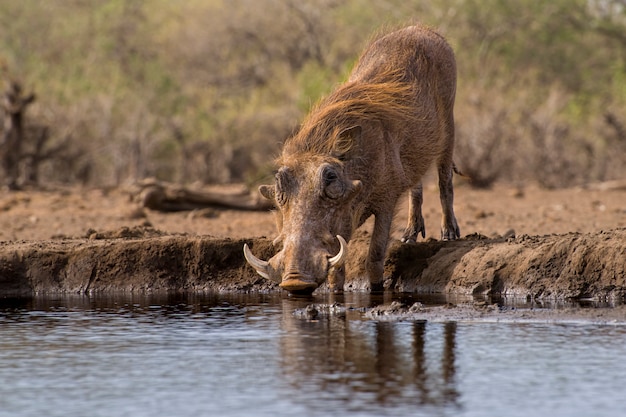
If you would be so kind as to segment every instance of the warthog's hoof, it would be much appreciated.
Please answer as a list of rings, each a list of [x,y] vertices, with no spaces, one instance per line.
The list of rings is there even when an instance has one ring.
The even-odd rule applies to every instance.
[[[282,281],[279,285],[282,288],[292,293],[301,294],[310,294],[318,287],[317,283],[308,281],[304,281],[300,279],[294,278]]]

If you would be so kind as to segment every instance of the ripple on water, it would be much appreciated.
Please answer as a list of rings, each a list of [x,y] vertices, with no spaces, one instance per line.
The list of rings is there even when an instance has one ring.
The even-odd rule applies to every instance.
[[[364,319],[361,307],[371,306],[371,300],[346,299],[343,313],[304,318],[292,313],[312,302],[275,295],[226,296],[208,295],[170,295],[162,297],[128,297],[35,299],[0,303],[0,416],[221,415],[225,416],[336,415],[374,416],[378,415],[527,416],[530,410],[547,416],[620,414],[626,374],[626,327],[588,324],[513,323],[383,322]]]

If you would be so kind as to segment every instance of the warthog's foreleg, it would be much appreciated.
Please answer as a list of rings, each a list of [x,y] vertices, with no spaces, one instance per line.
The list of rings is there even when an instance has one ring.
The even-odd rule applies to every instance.
[[[343,264],[340,266],[331,268],[328,275],[327,280],[330,291],[337,293],[341,293],[343,291],[345,280],[345,265]]]
[[[384,263],[388,241],[393,215],[393,209],[380,211],[382,212],[375,215],[375,222],[369,249],[368,258],[366,268],[370,283],[371,291],[383,291],[383,283]]]
[[[423,192],[423,188],[421,183],[420,183],[410,191],[409,202],[409,208],[408,223],[401,240],[404,243],[415,243],[419,234],[421,234],[424,239],[425,237],[425,228],[424,219],[422,214]]]

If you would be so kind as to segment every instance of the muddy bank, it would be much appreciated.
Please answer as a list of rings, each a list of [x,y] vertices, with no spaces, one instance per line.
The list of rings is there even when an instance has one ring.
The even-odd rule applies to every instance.
[[[515,323],[558,323],[616,325],[626,325],[626,305],[621,304],[610,308],[584,308],[577,306],[569,306],[561,308],[518,308],[510,306],[477,302],[472,302],[439,306],[425,306],[418,302],[409,306],[396,302],[386,305],[382,305],[366,310],[363,316],[369,319],[381,321],[413,321],[446,322],[451,321],[462,322]]]
[[[241,248],[245,240],[241,240],[165,235],[149,230],[125,229],[112,233],[93,233],[90,238],[32,242],[0,243],[0,295],[18,295],[50,293],[62,293],[174,291],[260,291],[272,289],[274,285],[249,271],[244,264]],[[269,241],[259,240],[252,243],[261,254],[267,252],[271,245]]]
[[[149,228],[123,228],[114,232],[100,233],[94,231],[86,238],[29,242],[0,242],[0,295],[24,295],[36,293],[56,293],[172,291],[279,291],[276,285],[258,276],[246,265],[242,253],[242,245],[247,242],[259,257],[270,258],[274,250],[269,239],[234,239],[164,234]],[[385,286],[388,290],[402,292],[506,295],[539,299],[587,299],[617,301],[626,299],[626,228],[587,234],[577,233],[546,236],[525,236],[491,239],[476,234],[454,242],[430,240],[412,246],[392,242],[385,268]],[[364,231],[350,242],[350,259],[347,265],[346,291],[366,290],[368,286],[363,268],[369,235]]]
[[[485,239],[481,236],[473,236],[457,242],[434,242],[429,245],[412,247],[393,244],[387,268],[390,287],[407,292],[440,292],[464,294],[487,294],[529,297],[536,299],[548,298],[561,299],[583,299],[614,300],[623,299],[626,293],[626,229],[585,234],[577,233],[546,236],[523,236],[505,239]]]
[[[293,314],[296,318],[306,320],[318,320],[332,316],[343,316],[356,313],[367,319],[390,322],[405,321],[440,322],[503,323],[559,323],[613,325],[626,325],[626,305],[621,304],[610,307],[586,308],[570,303],[566,306],[545,308],[537,307],[491,304],[484,301],[472,301],[456,304],[448,303],[444,305],[428,306],[418,302],[411,304],[404,304],[398,301],[394,301],[390,303],[378,305],[372,308],[346,307],[340,304],[310,304],[304,308],[296,309]]]

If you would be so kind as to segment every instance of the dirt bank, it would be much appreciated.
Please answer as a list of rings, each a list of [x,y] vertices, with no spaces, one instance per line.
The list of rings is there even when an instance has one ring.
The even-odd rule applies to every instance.
[[[272,214],[264,212],[241,212],[230,210],[203,210],[165,214],[137,207],[122,190],[59,189],[51,191],[24,191],[3,194],[0,200],[0,296],[48,292],[71,292],[188,290],[199,291],[275,291],[275,285],[258,276],[244,263],[241,248],[246,241],[257,256],[267,258],[272,255],[271,241],[275,228]],[[457,213],[465,238],[454,242],[436,241],[440,211],[436,191],[428,187],[424,209],[428,239],[415,245],[402,245],[398,242],[406,217],[404,205],[399,209],[386,266],[386,286],[389,290],[412,292],[441,292],[465,294],[499,294],[542,299],[592,298],[599,300],[623,300],[626,293],[626,195],[625,190],[579,189],[552,191],[501,186],[489,191],[479,191],[460,186],[457,192]],[[368,288],[362,268],[371,226],[368,222],[350,243],[347,291]]]
[[[219,291],[260,291],[277,290],[275,284],[258,276],[245,264],[241,249],[245,241],[261,256],[269,258],[273,251],[269,238],[233,239],[164,235],[150,228],[125,229],[107,234],[92,234],[91,238],[50,241],[1,243],[0,248],[0,293],[4,295],[59,292],[81,293],[109,291],[158,291],[162,290]],[[386,265],[386,289],[399,292],[478,294],[494,294],[539,299],[570,299],[623,300],[626,290],[626,228],[598,233],[491,239],[473,236],[453,242],[432,241],[411,245],[392,243]],[[367,232],[350,242],[346,287],[347,291],[364,290],[369,286],[362,267],[367,251]]]
[[[616,300],[623,299],[626,293],[626,228],[587,234],[575,233],[546,236],[530,236],[490,239],[480,235],[472,235],[454,242],[433,241],[408,246],[395,241],[391,246],[385,267],[386,287],[399,292],[448,293],[471,295],[497,295],[543,299],[577,299]],[[358,239],[351,253],[358,253],[349,270],[352,281],[347,285],[358,290],[367,285],[362,267],[366,249],[364,239]]]

